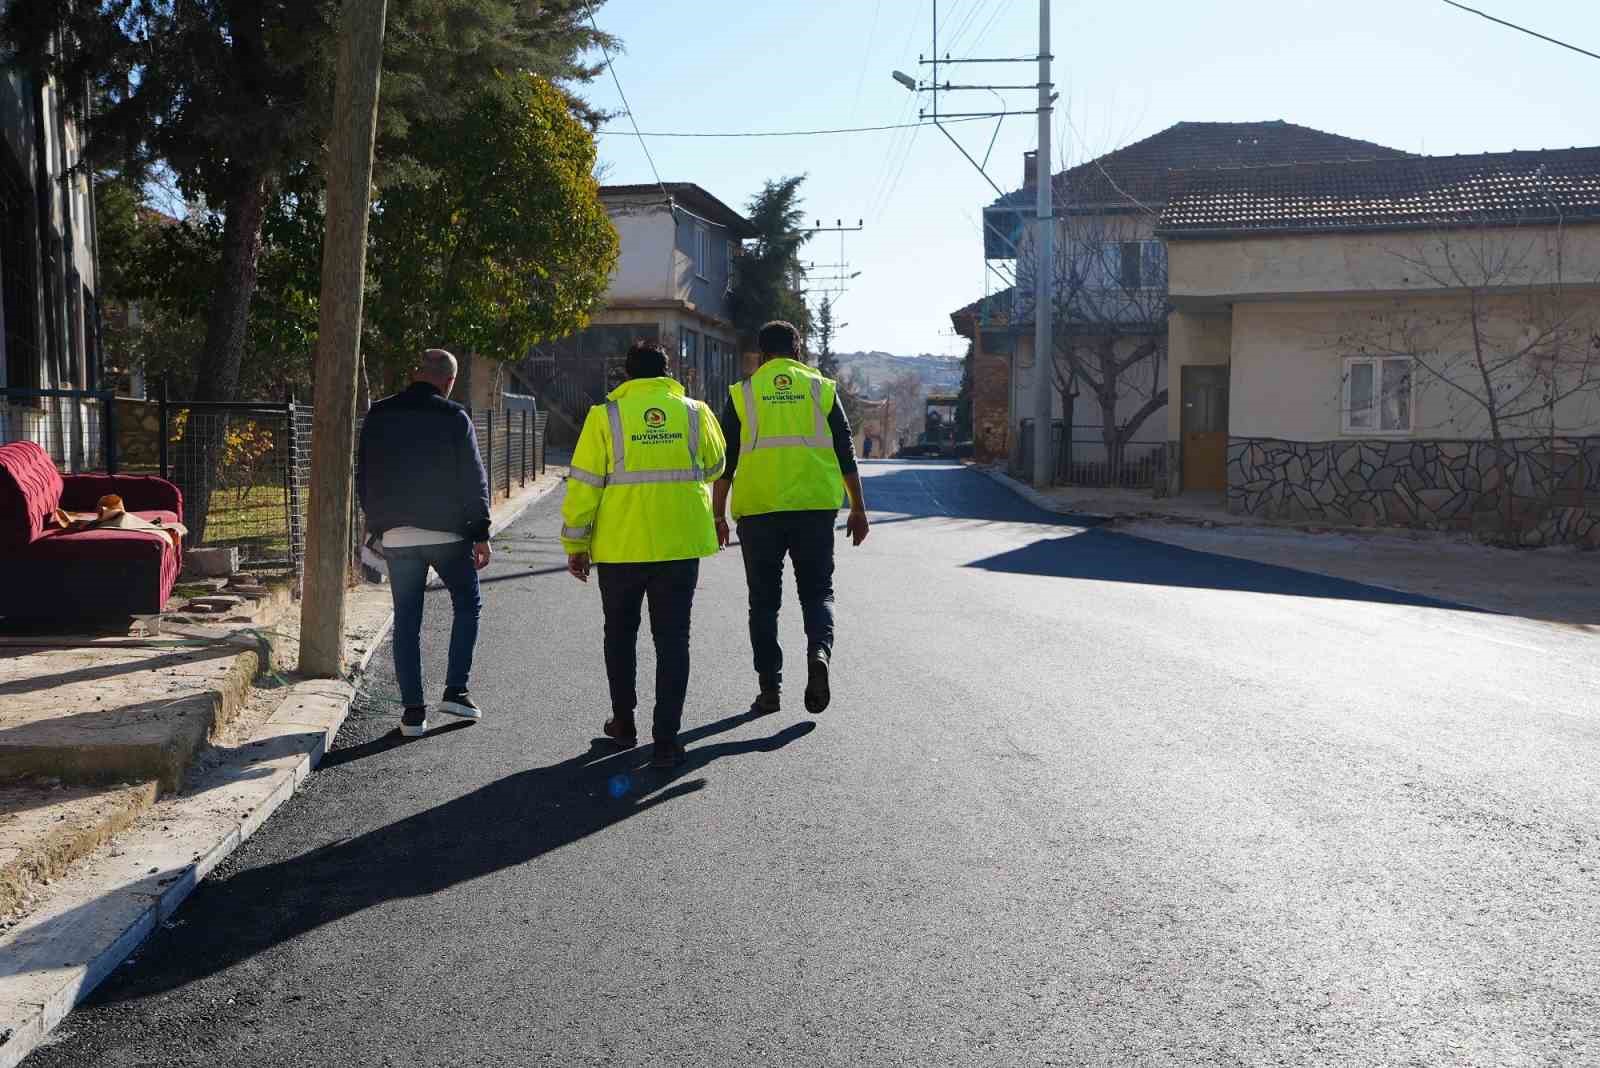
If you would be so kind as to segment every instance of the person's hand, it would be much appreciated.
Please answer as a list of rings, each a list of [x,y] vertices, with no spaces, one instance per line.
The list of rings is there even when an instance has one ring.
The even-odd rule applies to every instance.
[[[475,543],[472,547],[472,555],[475,568],[481,571],[487,567],[492,557],[492,547],[488,541]]]
[[[567,570],[574,578],[587,583],[590,571],[590,559],[588,553],[569,554]]]
[[[716,536],[719,549],[725,549],[729,546],[731,534],[728,521],[724,518],[716,518],[715,523]]]
[[[854,546],[860,546],[868,536],[870,526],[865,511],[852,509],[847,518],[846,529],[851,537]]]

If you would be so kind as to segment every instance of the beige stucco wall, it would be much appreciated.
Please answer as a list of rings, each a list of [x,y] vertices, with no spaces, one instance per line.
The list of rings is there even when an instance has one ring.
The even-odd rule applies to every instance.
[[[1448,272],[1447,255],[1469,277],[1490,271],[1504,276],[1496,285],[1544,285],[1561,278],[1568,284],[1592,284],[1600,280],[1600,226],[1586,225],[1557,230],[1547,227],[1477,229],[1443,232],[1411,231],[1353,234],[1282,235],[1219,240],[1176,239],[1168,242],[1170,291],[1174,300],[1245,300],[1278,295],[1358,295],[1440,289],[1438,275]]]
[[[1231,314],[1230,435],[1308,441],[1388,437],[1399,439],[1484,439],[1490,436],[1485,409],[1470,397],[1483,395],[1463,334],[1469,321],[1467,297],[1461,295],[1426,295],[1395,299],[1297,299],[1235,303]],[[1395,351],[1391,326],[1415,332],[1406,344],[1449,375],[1449,382],[1416,366],[1413,371],[1413,427],[1409,433],[1386,434],[1366,429],[1346,434],[1343,427],[1343,387],[1346,357]],[[1511,339],[1526,330],[1529,316],[1526,300],[1508,297],[1491,302],[1478,322],[1488,334]],[[1573,397],[1555,412],[1560,434],[1600,434],[1600,396]],[[1592,328],[1600,328],[1600,288],[1568,294],[1586,311]],[[1548,431],[1542,416],[1505,426],[1506,436],[1534,436]]]

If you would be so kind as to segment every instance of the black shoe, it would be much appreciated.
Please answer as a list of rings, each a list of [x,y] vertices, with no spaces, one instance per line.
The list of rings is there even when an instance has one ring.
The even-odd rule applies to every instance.
[[[638,738],[635,723],[631,717],[624,718],[614,715],[603,725],[603,732],[608,739],[622,748],[630,749],[636,747],[638,743]]]
[[[442,700],[438,706],[438,711],[471,721],[476,721],[482,719],[482,712],[471,699],[466,690],[446,690]]]
[[[649,767],[656,769],[671,769],[680,765],[685,758],[686,751],[682,745],[674,741],[669,743],[655,742]]]
[[[423,706],[408,706],[403,713],[400,730],[404,737],[419,737],[425,734],[427,729],[427,708]]]
[[[804,701],[807,711],[814,715],[821,714],[828,706],[831,699],[829,675],[829,654],[818,649],[808,657],[808,680],[804,696]]]
[[[749,709],[752,716],[761,716],[775,713],[781,710],[781,691],[776,687],[769,688],[763,687]]]

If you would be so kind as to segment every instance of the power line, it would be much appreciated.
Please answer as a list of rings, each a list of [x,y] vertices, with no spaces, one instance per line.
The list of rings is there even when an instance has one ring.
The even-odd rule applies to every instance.
[[[634,134],[641,138],[762,138],[816,136],[901,130],[934,124],[931,120],[860,127],[782,131],[698,132],[639,132],[635,126]],[[626,136],[626,131],[609,131],[601,130],[599,136]],[[976,121],[967,119],[950,119],[945,122]]]
[[[873,15],[862,65],[858,74],[858,81],[850,115],[851,121],[855,119],[864,83],[865,75],[872,57],[872,51],[879,19],[882,0],[875,0]]]
[[[1594,59],[1600,59],[1600,54],[1491,15],[1483,11],[1452,0],[1442,0],[1447,4],[1458,9],[1477,15],[1487,20],[1570,50]]]
[[[609,52],[604,43],[603,37],[594,16],[594,8],[590,7],[587,15],[596,35],[596,42],[600,48],[626,113],[665,200],[670,204],[673,200],[665,188],[642,133],[640,133],[636,119],[623,90]]]

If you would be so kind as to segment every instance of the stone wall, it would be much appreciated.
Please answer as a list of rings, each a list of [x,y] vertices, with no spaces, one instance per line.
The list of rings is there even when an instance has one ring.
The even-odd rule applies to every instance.
[[[1600,546],[1600,437],[1515,439],[1498,448],[1493,442],[1358,440],[1326,442],[1295,442],[1278,439],[1232,438],[1229,445],[1227,502],[1230,513],[1264,518],[1372,526],[1381,525],[1468,530],[1531,546],[1563,542]]]
[[[158,470],[159,462],[159,428],[158,405],[155,401],[120,397],[114,400],[119,467],[126,472],[134,473]]]

